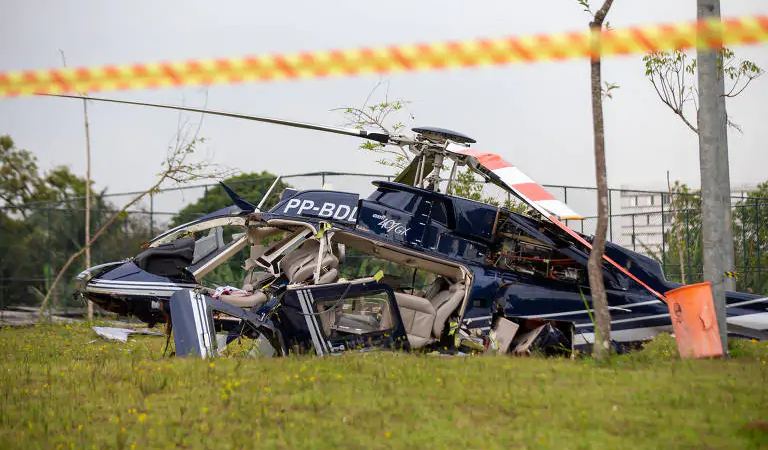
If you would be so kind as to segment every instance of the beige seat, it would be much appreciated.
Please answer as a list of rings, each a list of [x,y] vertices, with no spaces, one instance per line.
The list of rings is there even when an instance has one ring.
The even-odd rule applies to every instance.
[[[451,284],[449,288],[438,292],[430,301],[436,313],[434,323],[432,329],[432,334],[435,339],[439,339],[442,333],[447,320],[451,314],[460,304],[465,294],[465,285],[462,283]]]
[[[281,269],[291,283],[307,283],[312,281],[318,264],[319,242],[315,240],[304,241],[302,245],[284,257],[281,263]],[[338,278],[338,258],[330,252],[324,254],[321,263],[321,274],[317,284],[323,284],[335,282]]]
[[[434,308],[431,302],[424,298],[412,295],[401,293],[395,293],[396,300],[406,332],[408,340],[412,348],[419,348],[432,341],[432,331],[436,313]]]
[[[252,292],[256,290],[266,282],[274,277],[271,273],[264,271],[259,271],[253,270],[246,275],[243,282],[243,287],[242,289],[247,291]]]
[[[450,315],[459,305],[464,297],[465,291],[463,282],[452,284],[442,277],[438,277],[430,286],[425,293],[426,298],[400,293],[395,293],[396,300],[411,348],[419,348],[431,342],[440,338],[447,320]]]

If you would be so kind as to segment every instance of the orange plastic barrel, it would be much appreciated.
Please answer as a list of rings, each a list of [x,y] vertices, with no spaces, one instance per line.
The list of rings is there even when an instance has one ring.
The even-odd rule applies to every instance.
[[[681,286],[665,293],[680,355],[682,359],[717,357],[723,357],[723,352],[711,290],[710,282]]]

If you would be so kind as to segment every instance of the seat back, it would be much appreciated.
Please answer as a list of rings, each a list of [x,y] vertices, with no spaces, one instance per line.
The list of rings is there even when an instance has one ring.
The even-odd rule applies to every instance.
[[[435,310],[430,301],[424,298],[402,293],[395,293],[396,301],[406,332],[409,342],[412,348],[419,348],[432,341],[431,333],[435,317]]]
[[[438,293],[449,288],[450,284],[446,279],[441,276],[437,276],[435,280],[430,284],[425,293],[425,298],[431,301]]]
[[[435,311],[435,317],[432,329],[432,336],[436,339],[440,338],[447,320],[450,315],[459,305],[465,294],[465,285],[462,283],[454,283],[448,288],[436,294],[430,301]]]
[[[319,256],[319,242],[315,240],[308,240],[299,247],[284,257],[281,263],[281,269],[288,279],[290,283],[302,283],[311,282],[318,264],[321,264],[322,269],[319,283],[329,283],[338,280],[338,258],[330,252],[325,253],[322,258],[322,261],[318,262]]]

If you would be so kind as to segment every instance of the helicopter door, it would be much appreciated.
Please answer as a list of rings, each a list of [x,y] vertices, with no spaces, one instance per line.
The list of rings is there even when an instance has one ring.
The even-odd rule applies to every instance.
[[[373,281],[301,287],[287,290],[282,300],[282,306],[278,311],[282,332],[287,348],[302,352],[313,351],[320,356],[354,350],[363,351],[375,349],[391,349],[407,347],[407,336],[395,300],[394,294],[389,286]]]

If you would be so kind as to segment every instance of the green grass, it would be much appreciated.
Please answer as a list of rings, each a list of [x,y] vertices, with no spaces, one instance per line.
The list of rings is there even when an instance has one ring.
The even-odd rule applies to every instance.
[[[392,353],[358,354],[324,358],[182,360],[162,358],[163,338],[139,336],[124,344],[99,340],[87,326],[76,325],[0,329],[0,448],[82,449],[101,448],[280,448],[341,449],[378,448],[428,449],[501,448],[611,449],[704,448],[768,448],[768,343],[737,342],[730,360],[678,361],[672,338],[659,338],[642,351],[600,363],[588,360],[493,357],[438,357]]]

